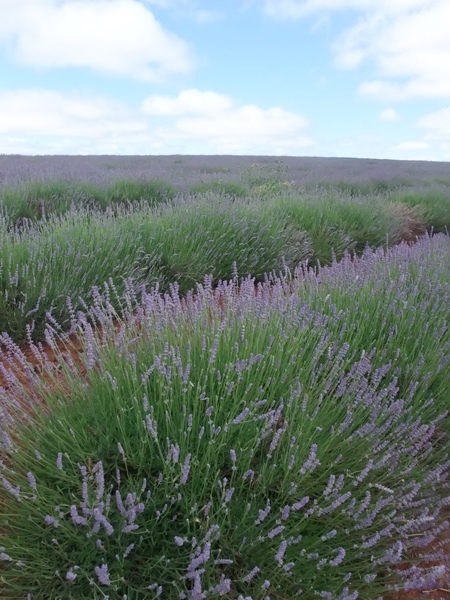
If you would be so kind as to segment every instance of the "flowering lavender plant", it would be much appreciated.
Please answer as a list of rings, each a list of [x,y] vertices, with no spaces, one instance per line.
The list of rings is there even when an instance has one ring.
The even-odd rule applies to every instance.
[[[88,314],[76,315],[77,342],[83,349],[80,363],[74,363],[51,331],[46,335],[58,357],[57,367],[34,345],[31,350],[42,359],[43,377],[37,377],[25,355],[4,335],[5,364],[20,365],[29,382],[1,365],[9,389],[0,389],[1,515],[2,544],[0,590],[2,598],[188,598],[315,598],[387,598],[396,587],[423,590],[448,578],[444,542],[440,541],[448,528],[449,425],[448,420],[449,336],[450,238],[440,235],[386,251],[366,251],[360,260],[349,257],[317,272],[302,269],[295,274],[268,275],[265,284],[236,278],[213,287],[211,277],[184,298],[173,285],[170,295],[143,291],[133,311],[125,309],[119,323],[111,305],[100,299]],[[88,315],[102,326],[97,330],[90,325]],[[400,563],[410,560],[416,563],[406,570]]]

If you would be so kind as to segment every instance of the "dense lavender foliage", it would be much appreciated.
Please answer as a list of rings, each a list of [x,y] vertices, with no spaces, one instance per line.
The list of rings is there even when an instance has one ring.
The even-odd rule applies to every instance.
[[[294,276],[273,274],[257,286],[251,278],[238,282],[238,277],[213,289],[210,278],[183,299],[174,285],[171,294],[129,290],[120,322],[109,300],[115,291],[106,286],[95,291],[90,316],[101,328],[95,330],[81,312],[76,317],[78,338],[84,349],[81,366],[56,345],[56,334],[48,329],[47,340],[60,359],[57,368],[46,360],[37,346],[31,350],[44,366],[44,379],[38,376],[24,354],[3,334],[4,359],[12,369],[1,368],[9,388],[1,391],[1,469],[0,500],[2,504],[1,597],[28,598],[193,599],[226,597],[238,599],[321,598],[336,600],[388,598],[391,589],[426,590],[450,580],[443,536],[448,530],[449,453],[448,386],[450,371],[450,339],[447,321],[450,305],[449,236],[425,237],[414,246],[400,245],[386,252],[367,250],[361,259],[346,259],[316,273],[301,269]],[[29,375],[27,386],[14,377],[14,363]]]
[[[297,185],[316,185],[325,182],[386,182],[410,185],[428,180],[443,181],[448,185],[450,180],[450,162],[375,160],[371,159],[296,157],[230,156],[40,156],[0,155],[0,185],[14,185],[20,182],[60,179],[74,181],[89,181],[103,185],[123,177],[139,180],[153,178],[168,180],[182,190],[190,184],[211,179],[235,180],[243,174],[252,174],[262,176],[268,171],[273,174],[281,171]]]

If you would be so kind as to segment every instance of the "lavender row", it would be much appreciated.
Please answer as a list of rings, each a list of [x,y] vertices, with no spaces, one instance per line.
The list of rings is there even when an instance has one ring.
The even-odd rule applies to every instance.
[[[240,275],[251,275],[260,281],[266,273],[286,266],[292,270],[307,259],[312,266],[331,262],[333,254],[338,260],[348,252],[360,254],[368,243],[372,247],[392,245],[402,240],[413,240],[426,229],[411,209],[397,203],[378,200],[371,203],[321,196],[305,197],[291,192],[283,196],[236,199],[212,194],[195,197],[181,197],[155,207],[145,203],[103,211],[74,206],[63,216],[52,215],[42,220],[11,230],[7,214],[0,221],[0,331],[8,331],[16,342],[24,341],[27,326],[31,327],[34,340],[42,339],[48,315],[57,320],[63,330],[70,328],[70,316],[66,298],[70,296],[74,310],[84,307],[83,301],[91,302],[91,288],[111,279],[119,290],[124,291],[123,281],[132,278],[136,285],[159,285],[161,291],[168,291],[170,284],[178,283],[183,294],[203,280],[205,273],[213,275],[213,283],[233,277],[233,261]]]
[[[211,278],[183,297],[175,284],[168,295],[127,286],[118,320],[111,283],[93,291],[93,303],[87,314],[72,312],[73,329],[83,349],[80,365],[58,340],[55,327],[47,329],[47,341],[58,357],[58,366],[49,362],[35,344],[30,347],[44,371],[41,377],[7,335],[3,334],[3,375],[9,388],[1,390],[1,464],[2,594],[3,598],[209,598],[264,599],[277,598],[382,599],[396,589],[425,590],[444,585],[449,578],[445,541],[449,526],[448,384],[450,372],[450,338],[447,325],[450,301],[449,236],[440,235],[421,239],[415,246],[400,245],[386,252],[367,250],[361,259],[347,258],[315,274],[307,268],[268,275],[264,283],[236,277],[213,288]],[[29,382],[15,377],[12,365],[20,365]]]

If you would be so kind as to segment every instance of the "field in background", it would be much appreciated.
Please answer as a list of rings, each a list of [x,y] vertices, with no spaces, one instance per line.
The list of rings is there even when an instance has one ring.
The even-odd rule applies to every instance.
[[[450,584],[448,508],[449,504],[450,256],[450,164],[341,159],[246,157],[0,157],[0,337],[0,595],[5,598],[193,599],[210,598],[376,600],[405,589],[408,597],[445,598]]]
[[[49,314],[66,331],[71,329],[70,311],[78,311],[92,294],[92,287],[109,281],[122,294],[130,278],[135,288],[156,286],[163,294],[176,282],[182,294],[203,282],[205,275],[212,275],[214,284],[238,276],[251,275],[261,282],[267,273],[292,270],[300,264],[311,266],[326,265],[348,253],[360,255],[366,246],[388,248],[402,241],[410,242],[426,232],[447,232],[450,222],[448,165],[429,163],[412,164],[389,161],[364,161],[337,159],[262,159],[257,163],[250,157],[28,157],[0,157],[1,240],[0,245],[0,331],[8,331],[15,341],[24,341],[28,327],[34,340],[42,339]]]

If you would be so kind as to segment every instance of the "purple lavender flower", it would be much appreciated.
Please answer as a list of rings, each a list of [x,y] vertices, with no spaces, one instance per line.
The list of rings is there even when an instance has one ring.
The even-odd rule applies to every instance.
[[[96,478],[96,487],[97,485],[96,496],[98,502],[104,496],[105,487],[105,480],[104,475],[103,464],[101,460],[93,467],[93,472]]]
[[[267,537],[268,535],[269,539],[272,539],[278,535],[283,532],[284,528],[285,527],[280,525],[268,532]]]
[[[146,426],[148,431],[155,440],[157,439],[157,422],[150,417],[150,415],[146,415]]]
[[[31,488],[33,489],[37,489],[36,482],[36,480],[34,476],[31,472],[28,472],[27,475],[28,480]]]
[[[187,481],[189,474],[190,471],[190,467],[191,453],[189,453],[186,458],[185,461],[182,471],[182,474],[180,482],[181,484],[185,484]]]
[[[276,432],[274,436],[270,445],[269,452],[273,452],[277,447],[281,436],[284,430],[284,428],[279,428]]]
[[[335,528],[327,533],[323,535],[322,535],[321,539],[322,541],[326,541],[331,539],[337,534],[337,530]]]
[[[100,567],[95,567],[95,572],[97,576],[100,583],[101,584],[105,586],[110,586],[110,580],[108,572],[108,564],[104,564]]]
[[[242,422],[248,414],[249,412],[249,408],[245,408],[232,422],[234,424],[238,424]]]
[[[175,446],[171,443],[170,448],[168,454],[167,461],[172,460],[174,464],[178,463],[179,459],[180,452],[180,448],[178,444]]]
[[[211,544],[210,542],[205,542],[203,550],[198,557],[192,559],[189,565],[187,570],[189,573],[194,571],[201,565],[207,562],[210,558]]]
[[[317,447],[316,443],[315,445],[314,443],[311,447],[309,456],[301,468],[299,472],[303,475],[307,473],[308,472],[313,471],[316,466],[320,465],[320,463],[316,457]]]
[[[335,475],[331,474],[333,475],[330,475],[329,480],[327,484],[326,488],[323,493],[324,496],[328,496],[332,492],[335,482]]]
[[[51,525],[52,525],[56,528],[58,528],[59,524],[59,521],[54,517],[50,515],[45,516],[45,520],[46,524]]]
[[[260,571],[259,567],[255,566],[243,579],[243,582],[246,583],[250,583],[250,582]]]
[[[294,511],[300,510],[308,503],[310,499],[309,496],[305,496],[303,499],[296,503],[295,503],[291,506],[292,510],[296,510]]]
[[[225,503],[229,503],[234,493],[235,489],[234,487],[226,491],[225,496]]]
[[[211,594],[216,595],[223,596],[227,594],[231,591],[231,581],[230,579],[226,579],[224,574],[222,574],[221,577],[220,582],[214,587],[209,590]]]
[[[344,548],[340,547],[338,550],[336,557],[332,560],[329,561],[329,565],[332,566],[337,566],[342,563],[345,557],[346,553]]]
[[[60,471],[61,470],[63,469],[62,460],[62,453],[58,453],[57,458],[57,467]]]
[[[266,508],[262,510],[260,508],[259,513],[259,517],[256,521],[255,519],[255,524],[258,525],[264,521],[270,512],[271,511],[271,507],[268,503],[266,507]]]
[[[249,477],[252,481],[253,479],[255,474],[253,470],[251,469],[249,469],[249,470],[245,472],[242,478],[245,480],[247,480]]]
[[[3,552],[1,552],[0,555],[0,560],[7,561],[12,561],[11,557],[7,554]]]
[[[287,541],[283,540],[280,545],[278,550],[275,556],[275,560],[281,565],[283,562],[283,558],[287,548]]]
[[[73,571],[72,567],[66,574],[66,579],[70,581],[74,581],[77,577],[77,574],[73,572]]]
[[[289,516],[290,512],[290,507],[291,506],[287,505],[283,508],[282,513],[282,520],[287,520]]]
[[[88,523],[87,519],[84,517],[80,517],[77,512],[77,507],[73,504],[70,508],[70,513],[72,520],[73,524],[78,525],[87,525]]]

